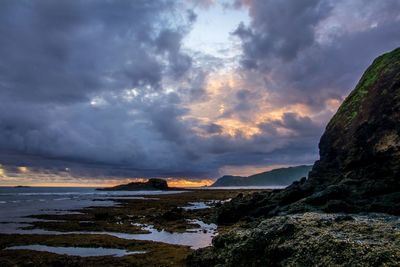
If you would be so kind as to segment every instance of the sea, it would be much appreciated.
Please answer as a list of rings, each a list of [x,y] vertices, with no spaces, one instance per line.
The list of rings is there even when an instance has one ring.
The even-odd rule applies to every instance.
[[[84,208],[94,206],[110,206],[116,204],[112,199],[125,198],[145,198],[146,195],[154,195],[179,193],[174,191],[99,191],[94,188],[68,187],[0,187],[0,222],[14,222],[27,221],[26,216],[32,215],[43,214],[63,213],[70,212]]]
[[[29,223],[38,219],[29,217],[30,215],[47,214],[62,214],[79,212],[79,209],[90,207],[109,206],[118,205],[117,199],[139,199],[154,198],[155,195],[181,193],[186,191],[98,191],[93,188],[39,187],[20,188],[8,187],[0,187],[0,234],[44,234],[49,235],[72,234],[102,234],[109,235],[128,240],[146,240],[162,242],[172,244],[186,245],[196,249],[210,245],[212,239],[216,234],[217,225],[213,224],[208,224],[194,219],[193,223],[201,226],[197,229],[190,229],[190,231],[183,233],[172,233],[162,230],[155,229],[152,225],[141,225],[142,228],[150,232],[149,234],[132,234],[113,232],[88,232],[84,231],[78,232],[65,232],[49,231],[41,229],[23,229],[29,227]],[[45,249],[45,247],[35,248],[38,249]]]
[[[132,234],[113,232],[65,232],[49,231],[41,229],[24,229],[29,226],[31,222],[40,219],[32,218],[29,215],[50,214],[62,214],[79,212],[80,209],[89,207],[110,206],[119,205],[116,199],[139,199],[154,198],[155,195],[181,193],[186,191],[99,191],[94,188],[64,187],[0,187],[0,234],[46,234],[50,235],[71,234],[102,234],[109,235],[128,240],[146,240],[162,242],[172,244],[186,245],[196,249],[211,245],[212,238],[218,234],[216,225],[212,223],[208,224],[198,220],[193,220],[193,223],[200,226],[200,228],[191,229],[187,232],[181,233],[172,233],[162,230],[155,229],[152,225],[139,225],[144,229],[150,232],[149,234]],[[209,208],[208,203],[198,202],[193,202],[187,207],[181,207],[184,209],[196,209]],[[246,189],[244,188],[230,187],[225,189]],[[42,246],[34,249],[48,249]],[[209,188],[200,189],[221,189],[223,188]],[[270,186],[261,189],[272,189]],[[81,253],[79,250],[74,252]]]

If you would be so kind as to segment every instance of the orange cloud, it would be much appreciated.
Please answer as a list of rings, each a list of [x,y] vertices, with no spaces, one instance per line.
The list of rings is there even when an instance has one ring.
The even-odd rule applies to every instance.
[[[318,119],[314,116],[318,116],[308,105],[301,103],[286,105],[279,105],[273,102],[273,94],[268,91],[264,83],[261,84],[256,80],[251,83],[247,80],[243,80],[241,76],[233,71],[229,73],[214,73],[209,76],[207,80],[205,89],[209,96],[207,101],[193,103],[189,104],[190,114],[182,118],[183,120],[190,119],[195,119],[205,124],[212,123],[222,127],[222,133],[208,133],[199,127],[194,126],[193,131],[198,135],[204,137],[209,137],[218,134],[224,135],[227,137],[234,137],[239,136],[247,138],[251,138],[262,133],[259,124],[275,120],[281,120],[285,113],[295,113],[299,116],[304,117],[306,116],[312,119]],[[236,106],[240,104],[241,99],[238,99],[238,93],[242,92],[244,87],[246,91],[252,92],[246,100],[250,103],[248,109],[235,111]],[[334,99],[330,99],[326,104],[328,110],[337,109],[340,102]],[[283,136],[293,134],[285,128],[276,128],[277,132]],[[229,112],[227,116],[222,116],[225,112]]]
[[[234,137],[238,135],[241,135],[245,137],[249,138],[261,132],[259,128],[249,123],[245,123],[239,120],[233,119],[221,119],[216,122],[216,123],[221,126],[223,127],[223,133],[230,136]]]
[[[332,113],[336,112],[340,105],[342,101],[334,98],[330,99],[329,99],[325,101],[325,104],[329,111],[333,112]]]
[[[0,165],[0,177],[4,177],[5,176],[5,172],[3,168],[2,167],[1,163]]]
[[[149,178],[136,178],[114,179],[107,178],[75,177],[49,173],[30,173],[28,172],[24,173],[23,177],[19,176],[7,176],[5,172],[0,165],[0,185],[5,186],[9,186],[24,185],[28,186],[51,187],[109,187],[122,184],[126,184],[132,182],[146,182]],[[170,187],[198,187],[211,185],[214,181],[212,179],[192,180],[185,178],[166,178],[167,182]]]
[[[197,187],[208,186],[215,182],[211,179],[196,180],[182,179],[169,178],[168,180],[167,178],[168,185],[171,187],[185,187],[183,188],[192,187]]]
[[[24,166],[21,166],[17,167],[17,168],[20,173],[25,173],[29,172],[29,168]]]

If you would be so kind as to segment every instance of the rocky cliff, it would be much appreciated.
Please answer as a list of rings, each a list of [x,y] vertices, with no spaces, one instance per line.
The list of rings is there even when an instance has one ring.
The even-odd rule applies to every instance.
[[[328,125],[320,141],[320,160],[316,162],[307,182],[316,192],[333,184],[343,184],[356,190],[352,193],[360,194],[364,197],[372,197],[399,192],[400,178],[400,48],[391,52],[378,57],[366,71],[356,87],[346,99]]]
[[[219,208],[217,218],[219,224],[229,224],[239,222],[232,230],[213,239],[213,246],[196,252],[188,261],[193,266],[385,266],[400,266],[399,246],[400,226],[400,139],[400,47],[391,52],[378,57],[366,71],[356,87],[346,99],[327,126],[319,144],[320,158],[314,165],[308,177],[294,183],[284,190],[237,197]],[[375,212],[390,214],[396,216],[382,215],[377,219]],[[341,215],[345,213],[353,215]]]

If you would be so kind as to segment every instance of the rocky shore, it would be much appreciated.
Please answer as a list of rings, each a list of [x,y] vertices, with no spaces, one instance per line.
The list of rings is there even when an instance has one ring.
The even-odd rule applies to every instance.
[[[222,202],[241,194],[248,195],[256,190],[190,190],[185,192],[156,195],[146,195],[145,197],[100,199],[106,201],[112,200],[117,204],[113,206],[91,207],[60,214],[49,214],[33,215],[28,218],[31,226],[27,227],[25,232],[20,234],[0,234],[0,266],[147,266],[187,266],[187,258],[194,250],[189,246],[147,240],[129,239],[120,238],[106,233],[117,233],[130,235],[141,234],[143,238],[151,232],[143,225],[150,225],[156,231],[171,233],[171,237],[178,237],[174,234],[188,235],[194,229],[201,229],[200,222],[210,223],[215,221],[215,208],[220,206]],[[120,257],[105,256],[87,257],[81,257],[29,250],[3,250],[6,248],[21,245],[41,245],[59,247],[98,248],[115,248],[130,251],[144,251],[147,253],[127,255]],[[203,233],[203,229],[197,234],[198,238],[208,237],[210,233]],[[31,234],[30,231],[55,231],[59,234],[52,234],[52,232]],[[207,208],[196,208],[197,203],[205,203]]]
[[[213,246],[196,251],[189,259],[190,266],[202,267],[215,266],[237,267],[258,266],[397,266],[400,262],[400,217],[381,214],[339,214],[305,213],[283,216],[275,216],[268,219],[256,221],[233,228],[225,234],[217,236],[213,241]]]

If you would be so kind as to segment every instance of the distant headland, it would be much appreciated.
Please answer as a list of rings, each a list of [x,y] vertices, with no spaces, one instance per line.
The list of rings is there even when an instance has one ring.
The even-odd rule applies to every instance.
[[[169,187],[167,181],[163,179],[156,178],[152,178],[145,182],[133,182],[126,184],[119,185],[112,187],[103,188],[99,188],[96,190],[111,191],[142,191],[163,190],[177,190],[177,188],[175,188]]]

